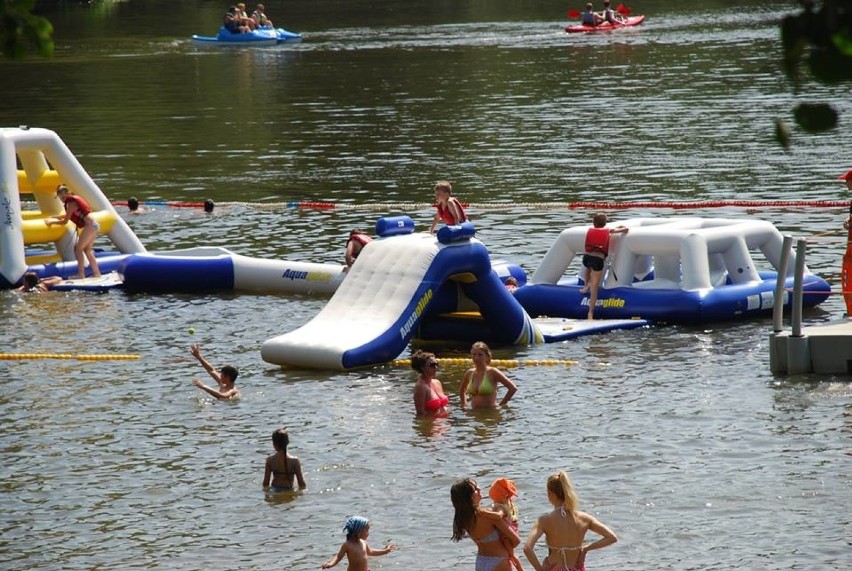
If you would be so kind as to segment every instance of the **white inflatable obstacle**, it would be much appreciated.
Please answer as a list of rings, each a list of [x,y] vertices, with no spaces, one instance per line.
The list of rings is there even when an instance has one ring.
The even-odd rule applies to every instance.
[[[93,209],[91,216],[99,223],[101,230],[122,254],[144,252],[145,248],[57,134],[47,129],[21,127],[17,128],[0,128],[0,287],[10,287],[19,282],[30,264],[66,262],[76,271],[74,250],[76,231],[74,224],[47,226],[44,219],[64,214],[62,201],[56,197],[56,186],[63,182],[76,194],[82,197]],[[51,244],[53,252],[28,259],[25,247],[32,244]],[[39,210],[23,212],[21,206],[21,194],[32,195]]]
[[[774,292],[783,246],[783,235],[769,222],[751,218],[733,219],[684,217],[634,218],[618,222],[629,229],[627,234],[612,234],[609,254],[611,269],[605,269],[594,316],[609,319],[639,317],[659,322],[686,322],[697,323],[735,319],[770,312],[775,305]],[[585,250],[586,235],[590,227],[586,225],[563,229],[527,284],[516,292],[517,298],[529,314],[577,318],[587,315],[589,298],[582,290],[580,259]],[[831,288],[827,282],[805,269],[806,306],[817,305],[828,297]],[[796,254],[791,253],[791,260],[785,274],[791,288]],[[576,275],[565,275],[573,262],[578,271]],[[780,303],[790,303],[787,295]]]

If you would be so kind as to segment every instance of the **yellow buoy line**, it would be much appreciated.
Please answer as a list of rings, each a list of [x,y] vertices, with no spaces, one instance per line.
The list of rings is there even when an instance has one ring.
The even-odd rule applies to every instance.
[[[50,359],[92,361],[115,360],[135,360],[140,359],[140,355],[136,354],[74,354],[52,353],[0,353],[0,360],[29,360]]]
[[[575,360],[559,359],[525,360],[493,359],[490,363],[492,366],[510,368],[524,366],[568,366],[580,364]],[[440,365],[458,365],[467,367],[472,366],[472,360],[468,358],[436,358]],[[390,362],[395,366],[411,366],[411,359],[398,359]]]

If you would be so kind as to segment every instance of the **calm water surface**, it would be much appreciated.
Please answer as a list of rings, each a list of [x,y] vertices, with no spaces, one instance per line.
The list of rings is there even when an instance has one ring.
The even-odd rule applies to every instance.
[[[850,567],[852,392],[846,377],[775,377],[769,373],[767,342],[770,320],[628,331],[544,346],[497,348],[500,359],[573,359],[577,365],[509,368],[521,390],[509,407],[496,412],[452,410],[450,418],[424,422],[413,417],[411,369],[388,365],[347,373],[279,370],[260,361],[260,343],[307,322],[326,301],[310,296],[66,294],[23,296],[0,292],[0,346],[8,352],[137,353],[139,361],[0,361],[2,432],[0,566],[9,569],[315,569],[337,551],[345,518],[360,513],[372,519],[371,543],[395,542],[400,550],[371,562],[372,569],[473,569],[473,543],[452,544],[449,486],[458,477],[513,477],[519,485],[523,536],[547,506],[543,481],[556,469],[570,470],[584,506],[617,531],[619,544],[589,556],[590,569],[845,569]],[[195,209],[159,208],[126,219],[152,251],[211,244],[256,257],[338,262],[350,227],[370,227],[380,215],[407,213],[426,229],[433,180],[450,177],[462,199],[482,205],[471,209],[480,237],[494,255],[533,270],[562,227],[587,222],[591,212],[541,205],[573,201],[780,200],[849,198],[835,176],[852,166],[849,87],[810,85],[798,92],[779,72],[778,20],[794,3],[708,3],[675,7],[656,1],[632,7],[648,15],[646,26],[617,35],[585,37],[563,34],[565,7],[550,3],[300,2],[265,3],[275,22],[305,35],[303,44],[263,49],[201,49],[187,40],[193,33],[213,34],[222,13],[219,3],[132,2],[68,8],[51,16],[58,29],[55,59],[0,64],[13,86],[0,91],[0,124],[54,128],[113,200],[203,200],[225,203],[210,217]],[[838,233],[842,208],[703,208],[676,214],[762,218],[799,237],[820,233],[808,254],[810,268],[836,282],[844,242]],[[291,452],[302,458],[309,489],[294,496],[266,498],[259,487],[273,429],[291,429]],[[832,101],[843,114],[838,129],[819,136],[793,131],[794,146],[786,152],[773,140],[773,121],[804,100]],[[190,385],[202,372],[186,350],[196,340],[215,365],[237,364],[242,399],[216,403]],[[809,324],[842,316],[842,302],[833,299],[805,316]],[[464,367],[450,365],[440,373],[448,393],[457,392]],[[340,208],[323,211],[287,208],[284,202],[333,201]],[[611,211],[614,218],[673,214],[666,208]],[[463,356],[467,346],[436,346],[440,356]]]

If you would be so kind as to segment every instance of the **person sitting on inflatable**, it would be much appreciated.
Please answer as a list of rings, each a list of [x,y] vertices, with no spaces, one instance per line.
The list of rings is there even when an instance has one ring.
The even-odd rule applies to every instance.
[[[265,8],[263,4],[257,4],[256,9],[252,14],[251,18],[256,22],[258,28],[265,28],[270,29],[274,28],[273,22],[266,16],[265,12]]]
[[[437,211],[434,217],[432,225],[430,229],[430,233],[434,234],[436,227],[440,221],[444,221],[448,225],[457,225],[469,220],[459,200],[452,196],[452,187],[450,181],[442,180],[437,182],[434,188],[435,196],[435,204]]]
[[[372,238],[359,229],[351,230],[346,246],[345,255],[345,261],[347,269],[352,266],[355,260],[359,255],[365,245],[372,241]]]
[[[249,33],[251,29],[241,23],[241,19],[237,12],[237,7],[233,5],[228,8],[228,9],[223,17],[223,26],[229,31],[234,34]]]

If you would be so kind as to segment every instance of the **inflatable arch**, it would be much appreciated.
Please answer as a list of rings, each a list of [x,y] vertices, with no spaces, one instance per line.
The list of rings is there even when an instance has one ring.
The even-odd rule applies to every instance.
[[[65,209],[55,193],[58,184],[63,183],[89,203],[93,210],[92,216],[100,223],[101,231],[122,254],[145,252],[145,247],[115,210],[105,195],[86,172],[67,147],[54,132],[46,129],[21,127],[0,129],[0,287],[11,287],[19,283],[27,268],[33,264],[68,263],[68,273],[76,270],[74,251],[76,231],[73,223],[48,227],[45,223],[46,218],[63,214]],[[38,210],[21,211],[21,195],[32,195]],[[53,251],[27,254],[27,246],[52,243]]]
[[[774,304],[774,289],[783,247],[783,235],[770,223],[762,220],[673,217],[629,219],[619,223],[629,229],[627,234],[612,234],[609,254],[610,268],[604,275],[595,314],[603,318],[628,318],[633,317],[672,322],[699,322],[730,319],[771,310]],[[525,287],[520,288],[515,295],[530,314],[581,318],[588,310],[588,297],[580,290],[583,284],[580,276],[572,278],[565,275],[570,265],[585,249],[585,239],[589,226],[578,226],[562,231]],[[830,289],[829,283],[805,270],[805,289],[814,295],[806,295],[806,305],[815,305],[827,299]],[[785,275],[791,287],[796,255],[793,251]],[[757,267],[751,254],[760,252],[769,266],[762,270]]]

